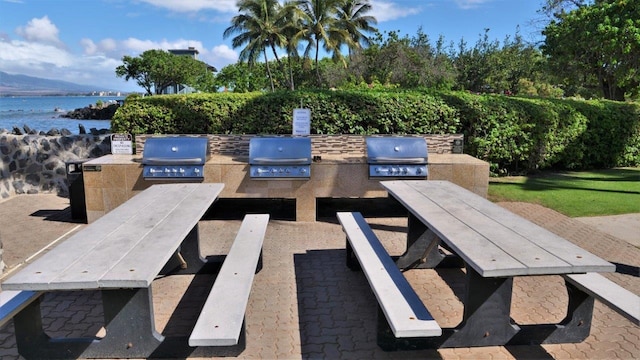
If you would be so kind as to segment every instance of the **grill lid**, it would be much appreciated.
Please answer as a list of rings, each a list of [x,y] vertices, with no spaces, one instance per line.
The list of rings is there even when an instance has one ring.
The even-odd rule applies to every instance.
[[[414,137],[367,137],[366,140],[368,164],[426,164],[428,156],[427,144],[424,138]]]
[[[203,165],[206,161],[208,150],[208,139],[204,137],[189,137],[183,136],[181,137],[152,137],[145,140],[142,162],[143,165]]]
[[[305,138],[266,137],[257,137],[250,139],[249,150],[249,163],[252,165],[305,165],[311,163],[311,138]]]

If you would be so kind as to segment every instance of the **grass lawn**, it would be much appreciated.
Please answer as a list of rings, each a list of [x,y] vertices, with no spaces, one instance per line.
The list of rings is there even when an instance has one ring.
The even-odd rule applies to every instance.
[[[631,213],[640,213],[640,168],[618,168],[603,170],[573,172],[547,173],[525,177],[490,178],[488,199],[495,202],[502,201],[516,201],[536,203],[552,209],[571,217],[598,216],[613,215]]]

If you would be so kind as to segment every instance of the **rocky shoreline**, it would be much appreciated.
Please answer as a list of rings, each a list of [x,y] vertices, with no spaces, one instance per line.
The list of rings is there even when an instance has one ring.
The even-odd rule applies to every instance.
[[[31,128],[27,125],[23,125],[22,129],[16,126],[14,126],[12,130],[4,129],[0,129],[0,135],[4,134],[19,135],[28,135],[51,136],[70,136],[74,134],[68,129],[64,128],[60,129],[52,128],[46,132],[41,130],[40,131]],[[111,129],[104,129],[90,128],[88,132],[85,127],[81,124],[79,124],[79,134],[90,134],[95,136],[100,135],[109,134]]]
[[[83,108],[79,108],[60,115],[61,118],[66,118],[78,120],[111,120],[120,105],[116,102],[109,102],[102,104],[91,104]],[[0,129],[0,134],[27,135],[56,136],[68,136],[73,135],[71,131],[65,128],[60,129],[54,128],[47,131],[39,131],[25,125],[21,128],[14,126],[12,130],[4,129]],[[109,133],[110,129],[101,129],[91,128],[88,133],[86,129],[82,124],[79,124],[79,134],[103,135]]]
[[[99,105],[93,104],[83,108],[78,108],[61,115],[61,117],[80,120],[86,119],[87,120],[111,120],[115,113],[119,107],[119,104],[114,102],[115,103],[107,103]]]

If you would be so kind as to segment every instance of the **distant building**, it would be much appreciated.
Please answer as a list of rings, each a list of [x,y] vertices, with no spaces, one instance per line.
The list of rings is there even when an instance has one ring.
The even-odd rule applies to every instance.
[[[185,94],[197,92],[194,88],[183,84],[174,84],[169,86],[162,90],[161,94]],[[174,49],[168,50],[171,54],[183,56],[189,56],[197,60],[199,54],[198,50],[193,47],[189,47],[188,49]],[[208,70],[212,72],[216,72],[218,70],[216,68],[206,63]]]

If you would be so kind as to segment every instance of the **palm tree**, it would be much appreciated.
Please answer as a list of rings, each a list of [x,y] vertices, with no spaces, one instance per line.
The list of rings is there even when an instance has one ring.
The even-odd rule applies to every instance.
[[[352,42],[348,32],[340,27],[340,23],[337,17],[338,10],[343,4],[345,0],[303,0],[300,5],[304,14],[303,21],[303,28],[305,33],[313,39],[308,45],[305,51],[305,56],[309,55],[311,51],[315,49],[315,64],[318,86],[321,81],[318,63],[319,63],[319,54],[320,44],[322,41],[324,50],[331,53],[334,60],[343,60],[340,51],[340,46],[344,44],[351,46]]]
[[[269,65],[267,53],[267,47],[271,48],[278,63],[280,62],[276,51],[276,47],[284,47],[288,41],[282,32],[283,21],[278,0],[239,0],[237,4],[239,9],[240,14],[232,18],[232,25],[226,29],[223,34],[225,39],[232,34],[240,33],[232,39],[232,48],[237,48],[247,44],[240,53],[239,58],[240,61],[246,61],[250,64],[254,64],[262,52],[265,61],[267,73],[270,80],[271,90],[275,90],[273,78]]]
[[[342,5],[338,10],[338,17],[341,26],[348,32],[351,39],[351,46],[348,46],[349,52],[349,56],[351,59],[352,50],[361,48],[370,45],[370,39],[363,33],[368,32],[375,32],[378,30],[370,24],[377,24],[377,18],[365,14],[372,10],[372,6],[369,2],[369,0],[345,0]]]
[[[287,59],[289,70],[289,85],[291,90],[295,90],[295,87],[293,75],[293,61],[296,61],[300,59],[298,48],[301,42],[312,42],[313,38],[305,28],[305,14],[301,9],[301,4],[306,0],[292,0],[284,3],[282,10],[282,16],[285,21],[283,21],[284,26],[281,31],[286,35],[287,41],[285,48],[287,55]]]

